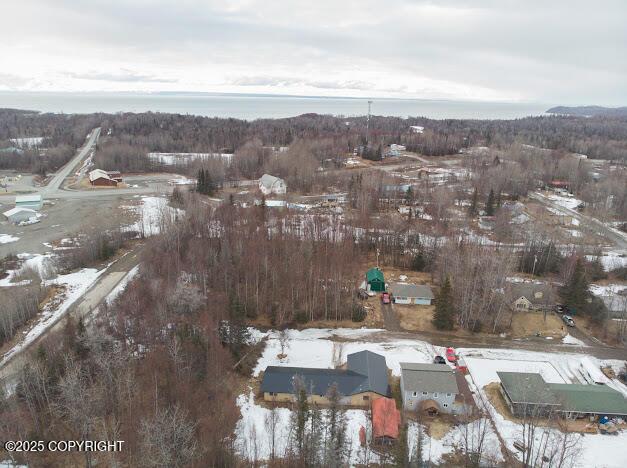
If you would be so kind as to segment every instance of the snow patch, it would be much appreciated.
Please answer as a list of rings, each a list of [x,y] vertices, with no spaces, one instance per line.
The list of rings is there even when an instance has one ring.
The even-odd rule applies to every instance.
[[[19,239],[19,237],[15,237],[7,234],[0,234],[0,244],[6,244],[18,241]]]

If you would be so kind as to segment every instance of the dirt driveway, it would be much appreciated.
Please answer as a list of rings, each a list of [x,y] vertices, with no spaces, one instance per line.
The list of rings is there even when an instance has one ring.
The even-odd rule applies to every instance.
[[[398,314],[394,307],[393,303],[388,304],[384,304],[380,301],[381,312],[386,330],[393,332],[398,332],[402,330]]]

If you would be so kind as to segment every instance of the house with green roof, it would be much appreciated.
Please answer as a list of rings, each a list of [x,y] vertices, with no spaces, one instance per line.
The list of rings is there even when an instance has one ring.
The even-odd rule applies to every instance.
[[[512,414],[518,417],[533,416],[545,417],[551,414],[560,414],[565,417],[576,418],[591,416],[614,416],[627,417],[627,400],[622,393],[606,385],[589,384],[563,384],[547,383],[539,373],[496,372],[501,382],[500,391]]]
[[[366,279],[367,289],[371,291],[378,292],[382,292],[386,290],[384,276],[382,272],[379,268],[372,268],[367,271],[366,275]]]

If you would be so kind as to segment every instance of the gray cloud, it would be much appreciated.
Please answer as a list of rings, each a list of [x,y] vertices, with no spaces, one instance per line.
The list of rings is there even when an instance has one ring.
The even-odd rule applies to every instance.
[[[137,3],[124,0],[56,0],[23,0],[4,7],[11,19],[0,32],[0,44],[24,45],[23,55],[35,49],[52,57],[58,56],[61,68],[67,55],[100,60],[104,67],[97,74],[73,69],[74,78],[121,83],[171,83],[173,79],[158,79],[164,70],[167,77],[176,76],[180,83],[221,75],[213,81],[248,88],[311,88],[352,92],[381,92],[457,96],[499,96],[551,102],[617,104],[627,103],[627,32],[627,3],[622,0],[456,0],[320,0],[316,2],[301,0],[238,0],[227,2],[215,0],[145,0]],[[131,63],[138,71],[126,75],[118,71]]]

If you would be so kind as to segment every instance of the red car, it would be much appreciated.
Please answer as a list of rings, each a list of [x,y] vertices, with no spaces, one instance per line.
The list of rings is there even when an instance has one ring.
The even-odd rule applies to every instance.
[[[448,347],[446,350],[446,357],[449,362],[453,363],[457,362],[457,357],[455,351],[455,349],[451,347]]]
[[[383,292],[381,296],[381,300],[383,304],[390,304],[391,300],[390,298],[390,294],[387,292]]]

